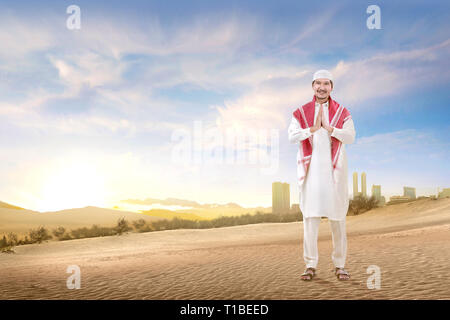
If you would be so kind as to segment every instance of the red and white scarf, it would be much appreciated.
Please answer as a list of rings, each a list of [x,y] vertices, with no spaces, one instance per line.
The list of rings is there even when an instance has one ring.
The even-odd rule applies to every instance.
[[[328,107],[329,115],[328,119],[331,119],[329,126],[342,129],[344,122],[351,118],[350,112],[330,97],[329,98],[329,105]],[[316,97],[314,96],[312,101],[295,110],[293,114],[294,116],[299,122],[302,128],[305,129],[313,126],[314,124],[315,107]],[[305,175],[298,179],[302,181],[305,177],[311,160],[312,152],[312,135],[307,139],[301,141],[300,145],[301,159],[298,160],[298,165],[303,164]],[[335,170],[341,148],[342,142],[336,138],[331,136],[331,151],[333,170]]]

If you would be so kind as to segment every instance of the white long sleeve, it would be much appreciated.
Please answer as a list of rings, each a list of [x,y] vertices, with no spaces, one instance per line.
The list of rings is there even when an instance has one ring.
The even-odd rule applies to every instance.
[[[295,117],[292,117],[292,119],[290,125],[288,129],[288,138],[291,144],[292,143],[298,143],[310,137],[311,133],[310,128],[308,128],[302,129],[298,121]]]
[[[333,131],[331,135],[339,140],[343,143],[346,144],[350,144],[354,142],[355,140],[355,131],[354,124],[352,119],[348,119],[344,124],[342,129],[340,129],[333,127]]]

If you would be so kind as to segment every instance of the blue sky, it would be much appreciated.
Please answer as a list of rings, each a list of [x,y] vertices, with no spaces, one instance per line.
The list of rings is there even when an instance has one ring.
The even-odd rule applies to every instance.
[[[123,199],[176,197],[206,203],[236,202],[244,206],[271,206],[271,183],[277,180],[291,183],[291,202],[298,202],[296,179],[296,146],[287,142],[287,129],[294,109],[312,99],[311,80],[314,71],[325,68],[331,70],[336,80],[332,96],[351,111],[357,134],[355,143],[347,146],[349,182],[353,171],[366,172],[369,192],[372,184],[381,184],[384,196],[403,194],[402,186],[416,186],[418,195],[434,194],[438,188],[450,187],[449,153],[450,113],[447,103],[449,97],[450,5],[444,1],[421,2],[417,1],[325,1],[315,4],[295,1],[81,1],[2,1],[0,13],[0,144],[0,200],[42,211],[89,205],[110,206]],[[264,138],[255,145],[229,146],[220,140],[204,141],[205,145],[233,152],[238,148],[247,156],[251,150],[267,150],[274,169],[269,172],[261,157],[254,164],[248,158],[242,163],[212,163],[176,158],[176,151],[181,142],[194,156],[196,142],[176,138],[194,136],[200,122],[204,136],[219,132],[226,141],[226,130],[232,128],[244,134],[255,130]],[[81,8],[81,30],[68,30],[66,8],[73,3]],[[366,8],[373,3],[381,8],[381,30],[368,30]]]

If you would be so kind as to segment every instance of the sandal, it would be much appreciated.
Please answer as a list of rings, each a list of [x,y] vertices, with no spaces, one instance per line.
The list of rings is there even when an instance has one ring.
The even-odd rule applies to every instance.
[[[301,274],[301,279],[305,281],[309,281],[312,280],[315,275],[315,268],[309,267],[310,268],[306,268],[306,269],[302,275]]]
[[[349,280],[350,278],[350,274],[343,268],[337,268],[336,266],[335,271],[335,275],[337,276],[338,280]]]

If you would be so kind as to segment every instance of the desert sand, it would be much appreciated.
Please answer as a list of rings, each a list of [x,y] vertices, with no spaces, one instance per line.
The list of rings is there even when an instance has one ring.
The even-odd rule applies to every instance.
[[[450,299],[450,198],[434,200],[426,199],[379,208],[360,215],[347,217],[348,252],[346,267],[352,276],[350,281],[338,281],[331,271],[333,267],[331,259],[332,246],[330,228],[327,220],[323,218],[319,233],[319,261],[316,278],[309,282],[301,281],[300,276],[304,269],[302,241],[303,237],[302,222],[284,223],[269,223],[200,230],[174,230],[98,238],[84,239],[19,246],[15,248],[16,254],[0,254],[0,299],[284,299],[288,300],[301,299]],[[67,289],[66,281],[70,274],[66,273],[68,265],[79,265],[81,272],[81,289]],[[381,273],[380,289],[369,289],[367,285],[367,268],[372,265],[379,266]]]

